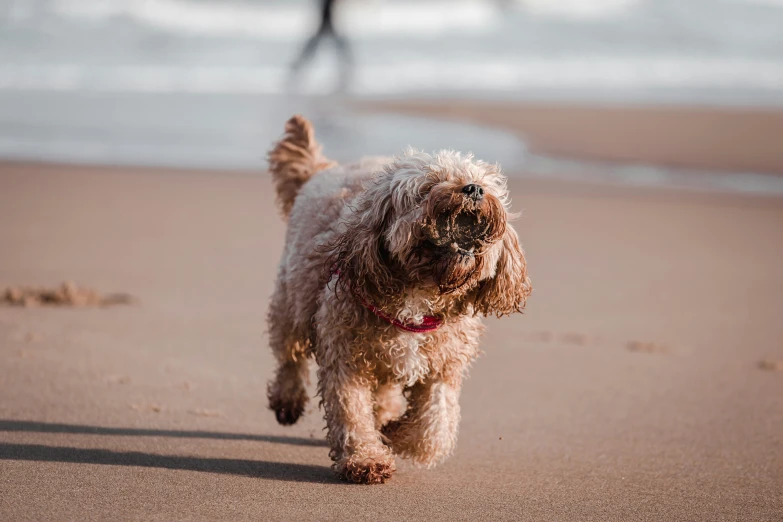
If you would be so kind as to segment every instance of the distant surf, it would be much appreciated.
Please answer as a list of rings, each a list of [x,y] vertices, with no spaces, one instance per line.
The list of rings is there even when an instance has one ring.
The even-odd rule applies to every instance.
[[[521,99],[622,100],[641,103],[662,101],[707,104],[783,104],[783,0],[495,0],[411,1],[345,0],[338,12],[338,26],[353,43],[356,71],[351,93],[358,96],[443,95]],[[0,46],[0,90],[87,90],[108,92],[284,94],[287,66],[317,22],[316,1],[252,2],[233,0],[123,0],[34,0],[11,3],[5,14],[4,45]],[[328,56],[319,56],[302,89],[303,94],[322,95],[334,89],[334,74]]]

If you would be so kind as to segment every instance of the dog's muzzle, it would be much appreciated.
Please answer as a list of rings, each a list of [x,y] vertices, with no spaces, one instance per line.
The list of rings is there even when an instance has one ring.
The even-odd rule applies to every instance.
[[[475,212],[466,211],[455,214],[441,214],[430,228],[429,241],[433,266],[433,276],[442,292],[447,293],[453,292],[469,282],[479,268],[480,256],[476,255],[481,252],[489,232],[490,225],[480,214]]]

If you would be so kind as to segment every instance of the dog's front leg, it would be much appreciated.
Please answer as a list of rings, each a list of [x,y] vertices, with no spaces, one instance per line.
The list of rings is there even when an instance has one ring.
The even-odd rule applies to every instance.
[[[437,375],[415,385],[410,390],[408,411],[400,420],[391,422],[383,430],[384,435],[390,440],[392,448],[396,454],[413,460],[418,463],[431,467],[450,455],[456,444],[460,415],[459,398],[461,383],[461,378],[444,379],[442,375]]]
[[[393,456],[390,450],[382,444],[380,433],[376,430],[372,389],[366,379],[360,379],[356,371],[337,361],[332,365],[319,368],[319,388],[326,414],[328,433],[327,437],[331,447],[330,455],[334,462],[333,469],[344,479],[352,482],[370,484],[385,482],[396,469]]]

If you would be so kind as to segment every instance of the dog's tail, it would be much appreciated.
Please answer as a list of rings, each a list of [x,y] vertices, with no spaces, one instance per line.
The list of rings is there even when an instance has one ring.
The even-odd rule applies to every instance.
[[[269,153],[268,158],[269,166],[277,193],[277,202],[284,217],[288,217],[297,195],[303,185],[317,172],[336,165],[321,154],[321,146],[315,139],[313,126],[307,119],[300,115],[295,115],[286,122],[284,136]]]

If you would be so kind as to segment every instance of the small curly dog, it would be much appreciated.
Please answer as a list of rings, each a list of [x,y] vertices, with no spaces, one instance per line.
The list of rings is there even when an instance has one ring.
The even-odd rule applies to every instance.
[[[288,219],[286,242],[268,315],[270,344],[279,365],[268,389],[269,405],[281,425],[295,424],[307,404],[308,358],[314,356],[318,366],[318,393],[325,411],[333,469],[344,480],[369,484],[386,482],[395,470],[394,454],[429,467],[446,458],[455,447],[460,416],[459,399],[462,379],[479,352],[478,345],[483,328],[479,316],[504,315],[522,310],[531,291],[523,251],[512,225],[506,181],[498,167],[449,150],[431,155],[409,149],[396,158],[367,158],[342,166],[323,157],[310,122],[297,114],[286,123],[285,134],[268,155],[281,213]]]

